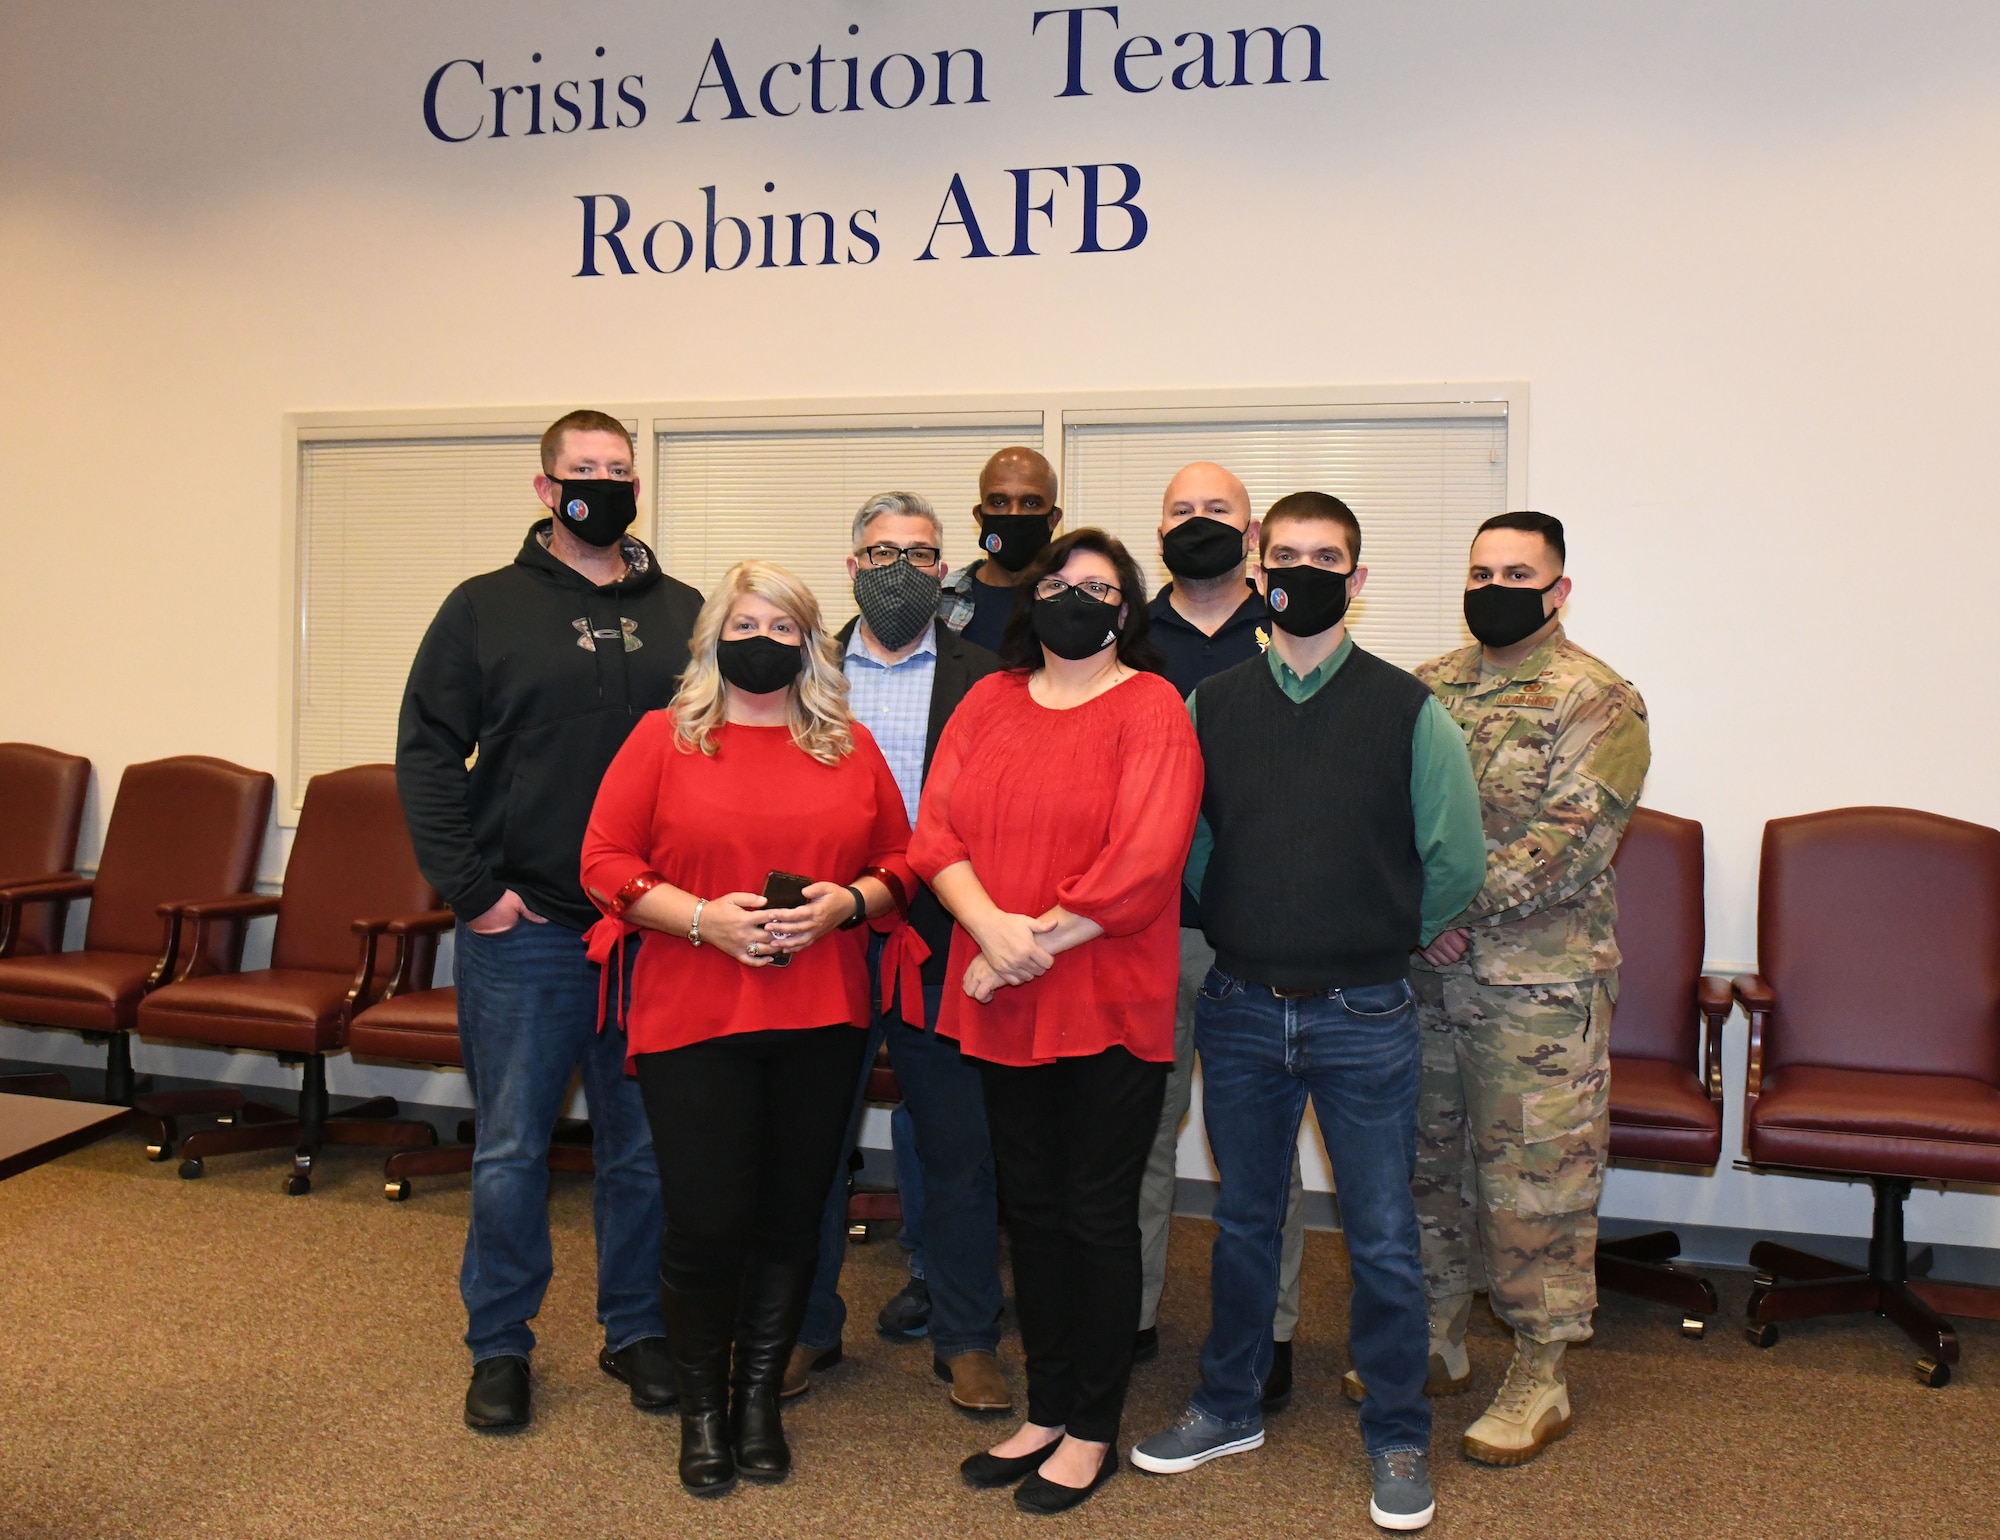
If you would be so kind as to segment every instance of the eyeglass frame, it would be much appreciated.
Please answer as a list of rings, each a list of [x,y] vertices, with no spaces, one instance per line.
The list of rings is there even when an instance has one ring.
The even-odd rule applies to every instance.
[[[1047,573],[1037,582],[1033,595],[1037,600],[1050,601],[1061,599],[1068,592],[1082,590],[1086,597],[1101,603],[1110,602],[1109,596],[1115,596],[1122,601],[1122,587],[1098,578],[1087,578],[1078,583],[1071,584],[1054,573]],[[1090,593],[1089,588],[1093,583],[1099,585],[1106,591],[1103,595]],[[1054,592],[1043,592],[1051,584],[1057,585]]]
[[[885,541],[876,541],[858,548],[854,553],[857,565],[870,570],[882,570],[893,567],[899,562],[906,562],[918,571],[933,571],[943,563],[944,553],[939,546],[920,544],[904,547]],[[920,564],[913,559],[914,553],[925,550],[932,554],[929,563]],[[877,562],[873,554],[880,551],[891,551],[895,553],[894,558],[886,562]]]

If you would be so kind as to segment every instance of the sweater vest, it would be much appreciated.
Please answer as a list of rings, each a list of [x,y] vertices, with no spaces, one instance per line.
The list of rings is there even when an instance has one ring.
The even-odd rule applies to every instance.
[[[1271,988],[1325,990],[1393,982],[1408,976],[1410,952],[1420,940],[1423,879],[1410,796],[1415,724],[1431,692],[1413,676],[1356,647],[1331,679],[1304,704],[1288,698],[1261,656],[1211,677],[1195,691],[1197,730],[1207,772],[1202,810],[1215,839],[1200,896],[1205,931],[1224,973]]]

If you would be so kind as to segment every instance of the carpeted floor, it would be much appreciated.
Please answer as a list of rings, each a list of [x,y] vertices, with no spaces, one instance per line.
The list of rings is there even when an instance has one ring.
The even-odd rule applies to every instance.
[[[475,1437],[459,1422],[464,1373],[456,1279],[467,1207],[465,1178],[430,1179],[401,1207],[382,1201],[378,1154],[330,1150],[309,1198],[280,1196],[281,1161],[267,1155],[216,1159],[197,1183],[146,1161],[129,1134],[0,1185],[0,1535],[10,1540],[207,1536],[939,1536],[1036,1529],[1002,1494],[970,1492],[957,1483],[955,1463],[996,1433],[949,1407],[924,1346],[890,1346],[869,1329],[876,1307],[900,1285],[902,1252],[886,1240],[850,1252],[848,1359],[787,1413],[798,1466],[790,1483],[697,1505],[673,1477],[676,1420],[640,1415],[595,1365],[588,1180],[558,1177],[553,1200],[558,1274],[538,1329],[536,1424],[516,1437]],[[1683,1341],[1671,1311],[1609,1296],[1592,1346],[1570,1357],[1576,1429],[1530,1467],[1500,1472],[1463,1462],[1456,1441],[1498,1383],[1508,1345],[1484,1310],[1475,1313],[1474,1393],[1439,1404],[1434,1535],[1796,1537],[2000,1534],[2000,1326],[1964,1324],[1966,1359],[1952,1387],[1929,1392],[1911,1379],[1912,1349],[1884,1322],[1802,1323],[1761,1353],[1737,1331],[1746,1281],[1723,1277],[1724,1308],[1705,1342]],[[1342,1399],[1345,1268],[1337,1236],[1310,1236],[1296,1406],[1271,1422],[1265,1449],[1170,1479],[1125,1472],[1067,1524],[1103,1536],[1373,1535],[1354,1412]],[[1161,1357],[1135,1374],[1125,1444],[1172,1419],[1187,1395],[1206,1314],[1206,1223],[1177,1220]],[[1001,1350],[1018,1389],[1018,1343]]]

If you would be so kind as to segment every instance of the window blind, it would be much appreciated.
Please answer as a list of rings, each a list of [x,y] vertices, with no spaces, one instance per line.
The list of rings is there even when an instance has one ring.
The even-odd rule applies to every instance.
[[[1096,524],[1120,536],[1148,575],[1149,593],[1165,581],[1156,535],[1165,488],[1177,469],[1195,460],[1214,460],[1243,479],[1258,517],[1283,494],[1308,488],[1333,493],[1352,507],[1362,527],[1367,587],[1351,612],[1351,626],[1360,644],[1405,668],[1466,643],[1461,606],[1466,549],[1479,521],[1507,508],[1507,419],[1483,417],[1201,422],[1071,423],[1065,427],[1064,528]]]
[[[298,662],[295,683],[293,809],[312,775],[348,765],[392,760],[401,696],[418,644],[445,596],[464,578],[509,564],[535,518],[546,515],[530,486],[539,466],[538,442],[533,436],[306,443],[300,449]]]
[[[1013,444],[1041,449],[1042,429],[1018,423],[940,427],[848,427],[662,432],[657,442],[658,547],[667,569],[707,594],[731,564],[746,557],[773,560],[801,577],[817,595],[831,630],[855,613],[844,563],[851,550],[851,519],[865,500],[883,491],[906,491],[925,497],[944,522],[946,561],[957,571],[977,556],[973,511],[979,502],[978,475],[993,452]]]

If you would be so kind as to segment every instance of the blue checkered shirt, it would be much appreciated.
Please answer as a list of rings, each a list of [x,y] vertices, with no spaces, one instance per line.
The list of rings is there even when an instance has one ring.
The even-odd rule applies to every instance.
[[[885,665],[868,650],[857,622],[842,662],[849,682],[849,704],[854,717],[875,737],[902,795],[911,826],[916,822],[923,776],[924,757],[937,656],[934,624],[927,628],[914,653],[894,665]]]

